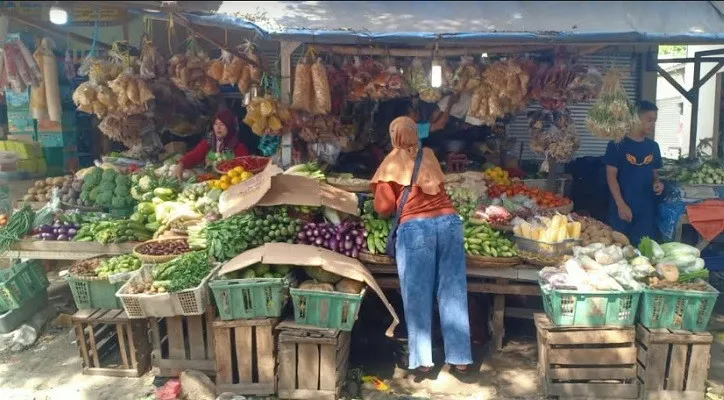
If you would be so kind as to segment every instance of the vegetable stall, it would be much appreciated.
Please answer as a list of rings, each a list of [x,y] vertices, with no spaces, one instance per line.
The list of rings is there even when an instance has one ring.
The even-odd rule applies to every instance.
[[[476,146],[435,146],[446,176],[446,190],[463,222],[469,293],[492,294],[492,341],[497,350],[503,348],[505,315],[533,319],[533,309],[506,306],[506,295],[540,297],[551,324],[569,327],[609,325],[704,332],[718,293],[708,282],[707,266],[698,248],[675,242],[659,244],[648,238],[635,249],[625,236],[597,219],[574,212],[576,204],[557,187],[536,185],[524,178],[542,178],[556,184],[560,165],[572,161],[582,144],[581,125],[599,140],[620,140],[634,117],[620,74],[615,68],[602,70],[579,61],[579,55],[596,49],[523,46],[487,51],[485,57],[469,57],[470,50],[436,45],[431,49],[363,49],[316,43],[282,42],[279,70],[264,63],[261,43],[245,40],[236,47],[216,42],[178,13],[169,14],[191,32],[181,46],[164,55],[149,35],[137,56],[116,43],[108,58],[91,51],[78,72],[87,77],[71,93],[77,111],[97,120],[101,134],[127,148],[121,153],[100,155],[93,165],[63,176],[37,180],[19,202],[20,207],[0,218],[0,257],[75,260],[67,276],[79,312],[74,321],[82,335],[89,320],[123,328],[147,353],[123,355],[123,370],[139,371],[152,365],[158,376],[176,376],[186,368],[216,376],[218,385],[240,394],[270,395],[334,397],[339,389],[336,381],[299,375],[295,368],[265,369],[280,357],[305,357],[305,344],[325,349],[304,361],[321,365],[347,366],[350,336],[365,296],[378,295],[391,317],[388,336],[400,321],[383,290],[399,288],[394,260],[384,253],[392,223],[374,212],[368,181],[389,145],[387,126],[397,104],[436,104],[444,99],[463,111],[451,117],[462,132],[484,131]],[[209,166],[178,170],[185,143],[176,139],[207,134],[214,110],[206,106],[213,101],[229,105],[243,97],[244,125],[259,143],[252,155],[237,157],[211,153]],[[526,128],[526,149],[541,161],[529,172],[508,158],[516,149],[506,132],[517,118]],[[111,337],[79,340],[85,370],[106,371],[97,358],[96,341],[105,345]],[[5,90],[20,91],[53,81],[10,71]],[[716,184],[724,175],[704,168],[681,180]],[[235,341],[258,353],[253,357],[230,350]],[[575,107],[590,105],[585,118],[573,119]],[[141,329],[133,321],[149,321],[150,333]],[[26,69],[33,71],[40,66],[23,57]],[[248,365],[249,377],[237,372],[246,361]],[[29,299],[20,295],[16,309]],[[121,352],[131,348],[121,339]],[[106,310],[124,310],[111,316]]]

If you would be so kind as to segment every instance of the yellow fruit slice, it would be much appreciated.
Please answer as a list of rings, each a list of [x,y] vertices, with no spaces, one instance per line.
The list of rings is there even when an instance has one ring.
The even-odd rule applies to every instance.
[[[222,182],[219,186],[219,187],[221,190],[225,190],[228,189],[229,185],[228,183],[224,182]]]
[[[231,184],[234,185],[235,185],[241,182],[242,180],[242,178],[237,176],[238,177],[234,177],[231,181]]]
[[[248,171],[244,171],[241,175],[241,179],[244,181],[247,180],[253,176],[253,174],[252,173]]]

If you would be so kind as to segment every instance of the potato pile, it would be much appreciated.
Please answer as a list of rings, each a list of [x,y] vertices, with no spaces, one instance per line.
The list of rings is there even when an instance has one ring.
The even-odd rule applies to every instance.
[[[73,175],[68,175],[63,177],[48,178],[35,182],[34,186],[28,189],[27,193],[23,198],[24,201],[44,202],[49,201],[52,197],[52,192],[53,188],[58,188],[62,190],[65,188],[70,188],[73,182]]]
[[[579,218],[574,218],[582,223],[581,236],[582,244],[586,246],[593,243],[601,243],[607,246],[614,244],[622,246],[626,246],[630,244],[628,238],[620,232],[613,231],[611,227],[593,218],[585,217],[577,217]]]
[[[292,121],[292,116],[289,110],[280,104],[272,96],[268,96],[253,98],[247,109],[247,114],[244,119],[244,123],[251,127],[252,131],[257,135],[278,135],[282,134],[285,127],[291,125]]]

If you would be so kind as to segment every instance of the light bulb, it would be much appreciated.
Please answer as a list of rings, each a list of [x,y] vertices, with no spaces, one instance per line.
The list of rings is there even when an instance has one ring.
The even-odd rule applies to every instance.
[[[68,12],[61,8],[56,6],[51,6],[49,13],[49,18],[52,23],[58,25],[65,25],[68,21]]]
[[[486,52],[484,54],[483,52],[481,56],[482,58],[486,58],[488,57],[488,53]]]
[[[442,70],[440,65],[433,65],[431,71],[431,86],[434,88],[438,88],[441,86],[442,82]]]

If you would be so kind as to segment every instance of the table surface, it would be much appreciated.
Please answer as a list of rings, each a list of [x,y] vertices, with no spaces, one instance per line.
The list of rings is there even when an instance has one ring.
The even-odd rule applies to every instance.
[[[10,247],[4,254],[0,255],[1,258],[22,259],[59,260],[79,260],[106,255],[112,256],[131,253],[133,249],[138,243],[102,244],[95,242],[75,242],[55,241],[21,240]]]
[[[522,264],[514,267],[493,268],[467,267],[467,277],[480,278],[505,279],[528,282],[538,282],[538,277],[539,267]],[[393,265],[371,264],[365,264],[370,272],[376,275],[389,274],[397,274],[397,268]]]

